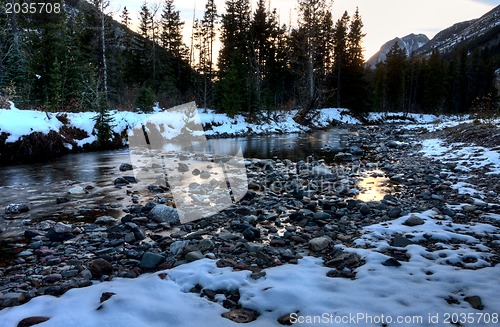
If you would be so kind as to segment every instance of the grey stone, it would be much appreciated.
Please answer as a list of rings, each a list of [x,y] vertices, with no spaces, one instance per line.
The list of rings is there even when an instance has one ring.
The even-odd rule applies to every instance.
[[[149,212],[148,217],[149,218],[158,223],[161,223],[176,224],[180,223],[179,217],[176,209],[168,206],[160,204],[156,206]]]
[[[185,257],[186,260],[192,262],[197,260],[204,259],[205,257],[201,251],[193,251],[188,253],[187,253]]]
[[[401,208],[397,207],[388,211],[387,214],[390,218],[396,218],[400,217],[402,210]]]
[[[179,161],[178,165],[177,170],[182,173],[187,172],[190,170],[187,164],[183,163],[180,163]]]
[[[123,172],[124,171],[133,170],[133,166],[130,164],[126,163],[122,163],[119,168],[119,170]]]
[[[472,296],[470,297],[465,297],[464,300],[470,304],[472,308],[479,310],[483,310],[484,308],[484,306],[480,297],[478,296]]]
[[[382,265],[390,267],[397,267],[401,266],[401,263],[397,260],[393,258],[390,258],[388,259],[382,263]]]
[[[98,279],[104,275],[109,275],[113,272],[113,267],[111,263],[110,264],[107,260],[100,258],[99,258],[92,261],[88,264],[88,268],[90,271],[93,277],[94,278]]]
[[[321,251],[325,249],[329,246],[330,240],[326,237],[318,237],[310,240],[308,244],[309,244],[309,247],[312,251],[317,252]]]
[[[54,231],[57,233],[67,233],[71,232],[72,228],[72,226],[68,224],[65,224],[61,222],[57,222],[54,226]]]
[[[313,214],[313,219],[318,220],[329,220],[333,217],[329,214],[324,212],[317,212]]]
[[[416,243],[404,237],[397,235],[391,240],[390,245],[394,247],[406,247],[407,245],[416,244]]]
[[[407,226],[413,227],[414,226],[422,225],[426,222],[421,218],[417,216],[413,215],[411,217],[406,220],[403,224]]]
[[[114,224],[116,221],[117,220],[110,216],[100,216],[102,217],[98,217],[95,221],[95,224],[108,225]]]
[[[202,171],[201,171],[200,175],[199,175],[201,179],[207,179],[211,177],[211,174],[208,172],[204,170]]]
[[[181,254],[189,243],[189,241],[185,240],[187,241],[177,241],[173,242],[170,246],[170,251],[173,255],[177,255]]]
[[[165,256],[156,253],[150,252],[145,252],[141,259],[139,266],[142,269],[153,269],[155,268],[165,260]]]
[[[25,204],[9,204],[5,209],[5,214],[17,214],[27,212],[30,210],[28,206]]]
[[[367,204],[363,204],[361,205],[359,210],[361,214],[366,215],[370,214],[371,210],[370,206],[367,205]]]

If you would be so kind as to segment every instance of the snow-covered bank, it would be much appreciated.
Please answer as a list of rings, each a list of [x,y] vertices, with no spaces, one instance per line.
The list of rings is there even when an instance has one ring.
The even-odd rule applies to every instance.
[[[63,126],[70,128],[75,128],[85,132],[87,137],[76,140],[79,147],[96,141],[96,137],[92,134],[95,122],[93,118],[98,114],[94,112],[72,113],[51,113],[32,110],[18,110],[12,102],[10,108],[0,110],[0,134],[4,133],[8,135],[5,141],[7,143],[13,143],[30,134],[36,132],[47,134],[51,131],[59,132]],[[294,133],[309,131],[312,127],[306,127],[299,124],[292,119],[297,115],[297,110],[273,112],[269,114],[263,113],[252,121],[241,115],[230,116],[207,109],[199,109],[199,114],[207,136],[211,137],[224,136],[235,136],[251,134]],[[367,117],[368,121],[377,122],[413,122],[421,124],[428,124],[437,121],[455,121],[459,117],[416,114],[392,113],[370,113]],[[320,110],[312,121],[313,128],[325,128],[335,124],[362,124],[359,120],[353,117],[347,109],[326,108]],[[156,107],[156,112],[151,114],[111,110],[113,121],[113,131],[119,135],[133,126],[145,120],[157,112],[162,110]]]

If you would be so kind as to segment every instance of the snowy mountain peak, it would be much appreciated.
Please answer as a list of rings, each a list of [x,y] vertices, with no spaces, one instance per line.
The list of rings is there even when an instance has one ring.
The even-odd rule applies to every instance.
[[[388,53],[395,43],[398,43],[399,47],[404,50],[408,56],[409,56],[417,50],[426,44],[430,40],[427,36],[423,34],[413,34],[413,33],[400,38],[398,37],[389,41],[383,45],[377,53],[370,58],[367,62],[367,66],[371,68],[375,68],[376,64],[385,60]]]

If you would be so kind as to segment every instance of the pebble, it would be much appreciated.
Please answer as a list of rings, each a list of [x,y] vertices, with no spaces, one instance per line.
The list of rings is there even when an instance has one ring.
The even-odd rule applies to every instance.
[[[310,240],[308,244],[310,249],[315,252],[319,252],[325,249],[329,246],[330,242],[330,241],[328,238],[324,237],[317,237],[319,238],[314,238]]]

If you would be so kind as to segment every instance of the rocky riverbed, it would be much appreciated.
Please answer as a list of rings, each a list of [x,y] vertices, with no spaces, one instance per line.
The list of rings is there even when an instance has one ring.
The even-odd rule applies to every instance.
[[[458,159],[434,160],[419,152],[428,135],[391,126],[361,127],[347,137],[347,147],[331,162],[311,157],[304,161],[248,159],[246,163],[249,191],[238,203],[213,216],[182,224],[177,222],[169,188],[159,184],[148,185],[146,189],[139,187],[126,164],[116,168],[123,176],[115,180],[109,205],[84,208],[48,219],[27,218],[29,203],[4,207],[3,219],[20,222],[18,228],[0,233],[2,252],[0,267],[0,308],[19,305],[36,296],[47,294],[58,296],[73,288],[89,286],[97,281],[111,280],[117,277],[134,278],[143,273],[167,269],[204,258],[215,259],[218,267],[231,267],[235,270],[250,270],[254,279],[263,278],[266,268],[295,263],[304,256],[321,257],[329,270],[327,277],[356,279],[356,269],[365,263],[363,257],[356,253],[343,251],[337,246],[368,249],[373,248],[372,241],[363,239],[365,227],[377,224],[388,226],[395,220],[403,218],[405,227],[423,226],[424,219],[411,213],[432,210],[435,224],[448,225],[456,237],[441,238],[407,233],[387,235],[388,246],[374,249],[390,257],[383,265],[397,266],[410,259],[406,247],[412,244],[422,245],[430,252],[438,252],[445,248],[460,248],[473,238],[478,240],[473,246],[478,255],[448,259],[443,251],[436,259],[439,263],[466,269],[476,269],[500,263],[500,235],[496,229],[500,227],[500,175],[491,173],[491,166],[470,166],[466,171]],[[229,309],[238,309],[238,290],[225,293],[224,306]],[[54,205],[72,204],[75,194],[54,198]],[[218,291],[193,288],[194,292],[213,300]],[[91,185],[74,191],[80,197],[90,196]],[[479,224],[491,226],[492,233],[480,233],[474,227]],[[206,167],[207,179],[219,182],[220,177]],[[202,172],[182,166],[187,174],[197,175]]]

